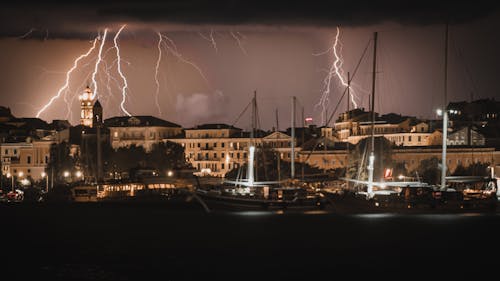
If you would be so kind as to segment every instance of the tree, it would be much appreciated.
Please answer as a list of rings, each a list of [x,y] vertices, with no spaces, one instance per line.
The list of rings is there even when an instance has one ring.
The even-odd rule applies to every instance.
[[[115,150],[109,145],[103,146],[104,154],[103,152],[104,167],[107,174],[111,173],[116,174],[129,173],[134,170],[147,168],[157,170],[160,174],[165,175],[166,171],[172,169],[186,167],[188,166],[185,159],[184,148],[179,144],[171,142],[163,143],[154,144],[150,152],[146,152],[142,146],[131,145],[130,147],[122,147]]]
[[[418,173],[418,174],[421,179],[421,181],[425,182],[429,184],[436,184],[440,183],[441,179],[441,170],[439,162],[439,160],[436,156],[431,158],[422,160],[417,168],[414,172]]]
[[[256,180],[261,181],[273,181],[289,179],[291,175],[291,163],[277,158],[280,154],[270,147],[261,147],[256,149],[255,158],[255,172]],[[301,174],[302,166],[304,166],[304,175],[308,177],[312,176],[323,175],[323,170],[311,166],[305,163],[295,162],[295,178],[300,178]],[[247,178],[247,164],[243,164],[239,168],[233,169],[226,174],[226,178],[236,179],[239,175],[240,178]]]
[[[349,153],[349,166],[347,169],[347,174],[349,178],[364,180],[368,179],[368,171],[367,169],[370,152],[371,138],[366,138],[359,141]],[[382,178],[385,168],[392,168],[393,164],[392,157],[392,143],[384,137],[376,137],[374,140],[374,153],[375,157],[374,166],[374,179]]]
[[[64,182],[64,172],[67,171],[73,174],[74,171],[76,171],[76,167],[79,160],[76,156],[74,157],[70,155],[70,144],[66,142],[58,143],[51,144],[50,155],[50,160],[47,166],[47,169],[49,176],[53,173],[55,182],[58,183]]]
[[[489,176],[489,172],[488,167],[489,167],[489,163],[476,162],[466,167],[462,166],[461,164],[457,166],[457,167],[454,172],[453,175],[460,176],[485,176],[483,177]]]

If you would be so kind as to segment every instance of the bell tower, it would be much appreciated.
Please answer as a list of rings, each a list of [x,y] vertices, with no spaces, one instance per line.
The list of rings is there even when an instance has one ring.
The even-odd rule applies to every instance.
[[[87,86],[83,94],[79,96],[80,103],[81,107],[81,115],[80,124],[85,126],[92,127],[93,125],[93,95],[92,91],[89,86]]]

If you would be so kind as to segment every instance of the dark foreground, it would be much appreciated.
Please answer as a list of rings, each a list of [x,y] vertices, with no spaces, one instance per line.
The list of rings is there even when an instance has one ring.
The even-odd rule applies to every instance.
[[[114,204],[22,205],[0,205],[0,217],[2,224],[0,233],[1,280],[243,280],[347,280],[366,277],[376,280],[399,279],[462,279],[479,280],[487,276],[495,276],[500,260],[500,217],[497,213],[481,214],[476,213],[434,215],[430,214],[373,214],[341,215],[314,213],[215,213],[205,214],[202,209],[172,210],[162,205]]]

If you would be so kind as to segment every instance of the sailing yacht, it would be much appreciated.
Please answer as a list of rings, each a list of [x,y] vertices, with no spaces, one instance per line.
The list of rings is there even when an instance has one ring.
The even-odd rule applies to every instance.
[[[226,180],[220,185],[210,186],[198,186],[196,193],[206,204],[210,210],[233,210],[237,211],[256,210],[294,210],[301,211],[314,210],[323,208],[327,201],[323,199],[322,195],[298,186],[287,185],[283,182],[277,181],[257,181],[255,177],[255,164],[256,143],[254,139],[256,120],[256,94],[254,94],[252,110],[252,123],[251,140],[248,149],[248,162],[247,166],[246,179]],[[294,127],[295,125],[292,117],[291,174],[292,181],[294,177]],[[293,106],[295,102],[295,97],[293,97]]]

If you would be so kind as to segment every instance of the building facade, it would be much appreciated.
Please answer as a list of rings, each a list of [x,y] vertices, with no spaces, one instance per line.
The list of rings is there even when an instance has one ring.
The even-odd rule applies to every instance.
[[[15,177],[17,181],[30,178],[35,181],[39,181],[47,175],[44,174],[47,165],[50,161],[50,152],[51,146],[55,141],[38,141],[27,139],[26,142],[10,143],[0,143],[2,167],[2,176]]]
[[[108,127],[110,134],[110,142],[113,149],[117,149],[121,147],[129,147],[133,145],[143,147],[148,153],[152,149],[154,144],[160,143],[163,139],[170,138],[182,134],[182,126],[151,116],[126,116],[124,117],[115,117],[107,119],[104,122],[105,126]]]
[[[249,132],[244,132],[240,129],[226,124],[206,124],[185,130],[185,138],[164,139],[170,141],[178,143],[184,147],[186,159],[196,170],[195,174],[201,176],[207,176],[224,177],[226,173],[235,168],[238,168],[248,162],[248,155],[250,144],[254,144],[257,148],[265,146],[273,149],[279,153],[281,158],[285,160],[290,159],[291,143],[291,137],[281,132],[273,132],[263,137],[259,137],[251,138]]]

